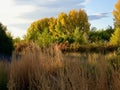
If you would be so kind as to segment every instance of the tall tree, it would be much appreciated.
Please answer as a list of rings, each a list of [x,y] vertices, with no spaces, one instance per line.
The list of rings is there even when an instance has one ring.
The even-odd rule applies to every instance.
[[[88,21],[88,17],[86,13],[83,9],[80,9],[78,12],[78,19],[79,23],[78,24],[81,31],[88,33],[90,29],[90,25]]]
[[[114,24],[115,28],[120,27],[120,0],[118,0],[115,5],[115,10],[113,10],[114,20]]]
[[[68,28],[68,18],[67,14],[62,12],[62,13],[59,14],[57,20],[57,22],[55,30],[57,33],[59,37],[60,35],[60,37],[68,34],[69,33]]]
[[[73,31],[77,29],[75,28],[79,28],[80,31],[87,32],[90,30],[90,25],[88,21],[88,17],[85,11],[81,9],[80,10],[76,11],[78,10],[71,10],[68,15],[69,19],[69,24],[70,28],[69,29],[73,32],[75,32]]]

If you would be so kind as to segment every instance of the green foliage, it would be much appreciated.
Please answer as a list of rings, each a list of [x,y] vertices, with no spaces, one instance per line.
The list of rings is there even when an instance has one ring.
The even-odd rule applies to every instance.
[[[19,37],[17,37],[13,39],[14,44],[15,43],[19,43],[21,40],[21,38]]]
[[[55,39],[51,34],[48,29],[45,29],[43,33],[39,34],[38,39],[37,38],[36,42],[40,47],[48,46],[53,43]]]
[[[20,37],[17,37],[13,39],[13,43],[15,48],[16,48],[16,45],[22,41]]]
[[[81,10],[75,11],[77,10],[71,10],[68,14],[64,13],[63,12],[59,14],[57,18],[52,18],[54,17],[41,19],[40,20],[33,22],[29,28],[28,27],[27,36],[26,34],[25,38],[27,41],[31,41],[35,42],[41,46],[47,46],[54,42],[61,43],[63,43],[67,41],[71,44],[72,43],[77,42],[81,44],[87,42],[87,35],[89,31],[89,26],[90,26],[89,24],[87,15],[85,11],[80,9]],[[77,32],[76,28],[80,28],[79,29]]]
[[[113,27],[108,27],[105,31],[104,29],[100,30],[91,30],[89,34],[89,41],[92,42],[103,42],[101,43],[105,42],[108,42],[109,41],[111,36],[114,31],[112,28]]]
[[[11,33],[7,33],[7,28],[0,23],[0,53],[2,54],[11,55],[13,49],[13,45],[12,38],[10,34]]]
[[[88,33],[90,29],[90,25],[88,21],[88,17],[85,11],[81,9],[77,11],[75,10],[73,10],[69,11],[68,17],[69,21],[69,30],[71,30],[71,32],[75,32],[74,31],[76,28],[77,26],[81,31],[86,32]]]
[[[80,28],[76,28],[73,34],[74,41],[80,44],[84,44],[88,42],[87,38],[87,34],[79,29]]]
[[[110,44],[115,45],[120,45],[120,28],[116,28],[110,39]]]

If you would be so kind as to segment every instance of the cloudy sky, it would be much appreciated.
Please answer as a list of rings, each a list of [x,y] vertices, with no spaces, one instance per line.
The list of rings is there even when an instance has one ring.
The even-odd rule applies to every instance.
[[[54,16],[55,17],[61,12],[66,12],[66,14],[69,10],[74,9],[79,10],[77,9],[83,8],[87,13],[89,17],[89,22],[91,23],[91,27],[95,27],[94,26],[100,29],[102,28],[106,28],[109,25],[113,26],[113,18],[112,13],[111,13],[114,8],[114,4],[115,4],[117,0],[0,0],[0,22],[6,26],[13,36],[17,37],[17,36],[21,37],[25,34],[26,34],[27,29],[33,21],[37,20],[41,18]]]

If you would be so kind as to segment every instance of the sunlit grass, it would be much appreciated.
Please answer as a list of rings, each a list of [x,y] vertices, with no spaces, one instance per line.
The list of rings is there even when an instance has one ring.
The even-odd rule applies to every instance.
[[[10,66],[10,67],[7,68],[7,74],[5,71],[5,74],[9,76],[6,83],[8,87],[8,90],[89,90],[119,90],[120,86],[120,71],[119,64],[120,66],[119,60],[120,62],[119,55],[118,57],[115,53],[111,53],[104,55],[105,54],[93,53],[70,53],[64,54],[55,46],[56,47],[52,47],[44,49],[34,48],[31,53],[31,50],[26,50],[26,53],[22,54],[21,55],[20,57],[16,57],[16,53],[14,53]],[[1,70],[2,68],[6,69],[6,64],[1,62],[0,64],[0,72],[4,72],[2,71]],[[0,75],[3,75],[4,77],[4,73]]]

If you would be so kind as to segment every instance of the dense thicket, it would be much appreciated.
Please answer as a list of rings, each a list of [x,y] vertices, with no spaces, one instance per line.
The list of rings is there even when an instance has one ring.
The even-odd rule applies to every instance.
[[[96,43],[101,42],[101,43],[108,42],[109,41],[111,36],[113,35],[111,34],[115,31],[114,30],[110,25],[109,27],[105,29],[97,30],[92,29],[90,32],[89,36],[89,40],[91,43],[95,42],[93,43],[98,42]]]

